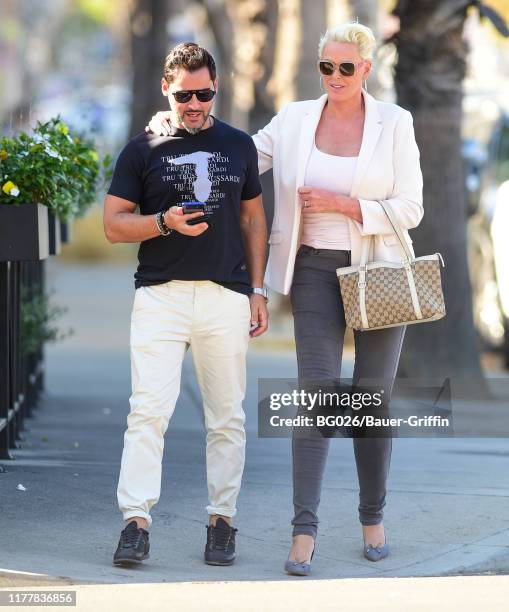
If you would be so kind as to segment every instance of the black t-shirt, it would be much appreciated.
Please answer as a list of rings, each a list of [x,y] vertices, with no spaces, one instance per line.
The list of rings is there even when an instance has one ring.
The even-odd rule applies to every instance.
[[[213,214],[209,227],[201,236],[193,237],[174,232],[169,236],[160,236],[141,242],[138,254],[139,265],[135,277],[135,287],[158,284],[173,280],[210,280],[242,293],[250,293],[250,281],[246,267],[245,254],[240,227],[240,201],[254,198],[261,193],[256,148],[250,136],[214,118],[213,126],[193,135],[182,129],[173,129],[172,136],[159,136],[152,134],[140,134],[130,141],[120,153],[108,193],[138,204],[142,215],[152,215],[171,206],[193,201],[205,202],[205,212]]]

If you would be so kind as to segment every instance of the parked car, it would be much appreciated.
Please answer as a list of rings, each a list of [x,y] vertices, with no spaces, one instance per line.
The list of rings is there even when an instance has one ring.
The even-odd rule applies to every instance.
[[[509,114],[502,112],[494,124],[487,144],[485,148],[473,140],[466,140],[463,147],[469,220],[468,225],[468,253],[473,296],[474,322],[484,348],[501,351],[506,365],[509,369],[509,167]]]

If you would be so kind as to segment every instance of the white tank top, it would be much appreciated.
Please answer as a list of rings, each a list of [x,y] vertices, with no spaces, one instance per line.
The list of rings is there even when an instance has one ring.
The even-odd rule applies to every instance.
[[[318,150],[315,143],[306,169],[305,180],[306,186],[327,190],[338,194],[349,195],[351,190],[358,157],[345,157],[328,154]],[[341,213],[332,212],[322,213],[302,214],[302,226],[301,243],[318,249],[351,250],[350,233],[347,217]]]

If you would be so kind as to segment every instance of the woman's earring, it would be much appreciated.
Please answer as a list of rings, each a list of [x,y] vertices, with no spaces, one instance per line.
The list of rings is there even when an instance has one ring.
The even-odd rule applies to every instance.
[[[323,79],[321,75],[319,79],[320,85],[320,89],[323,93],[325,91],[323,85]]]
[[[368,80],[364,80],[364,88],[367,94],[367,92],[368,92],[367,81]]]

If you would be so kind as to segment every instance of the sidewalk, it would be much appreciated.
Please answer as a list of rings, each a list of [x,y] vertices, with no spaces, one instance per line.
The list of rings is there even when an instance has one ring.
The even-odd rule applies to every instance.
[[[151,584],[149,588],[142,584],[116,585],[82,585],[44,589],[44,593],[57,590],[61,593],[76,592],[77,611],[94,612],[105,609],[126,612],[154,612],[162,610],[177,610],[181,612],[222,612],[226,609],[245,612],[279,612],[289,610],[293,612],[307,612],[318,609],[325,611],[345,610],[352,612],[375,609],[379,612],[407,611],[420,612],[497,612],[507,609],[508,576],[477,576],[468,578],[464,577],[397,578],[389,579],[382,578],[329,580],[297,580],[290,585],[286,582],[218,582]],[[36,607],[42,611],[48,608]]]
[[[67,305],[76,336],[47,351],[46,394],[33,419],[28,422],[22,449],[15,452],[16,461],[1,463],[6,471],[0,474],[0,488],[3,524],[1,569],[37,573],[95,583],[156,583],[184,581],[294,581],[282,571],[290,540],[291,496],[290,439],[257,439],[257,379],[261,377],[295,377],[296,365],[293,351],[257,351],[253,341],[248,364],[248,392],[245,404],[248,439],[246,465],[238,513],[238,559],[231,568],[205,566],[202,561],[206,499],[204,437],[199,394],[188,355],[185,362],[181,397],[167,434],[161,500],[154,509],[150,560],[134,571],[115,567],[110,563],[122,524],[116,503],[116,489],[129,396],[128,324],[132,297],[131,271],[118,267],[80,268],[52,264],[47,285],[57,287],[56,302]],[[394,445],[385,524],[392,555],[381,563],[370,563],[362,558],[361,531],[357,518],[357,483],[351,440],[332,441],[320,510],[321,523],[312,579],[367,578],[509,573],[509,439],[396,439]]]

